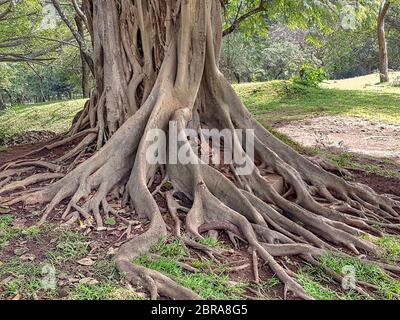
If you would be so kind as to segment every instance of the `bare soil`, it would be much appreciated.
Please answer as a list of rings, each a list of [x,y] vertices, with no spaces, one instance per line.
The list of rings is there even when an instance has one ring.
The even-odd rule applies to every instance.
[[[295,139],[298,133],[298,142],[312,145],[317,140],[312,140],[312,130],[319,130],[338,140],[340,135],[337,131],[343,132],[341,137],[353,137],[353,140],[343,142],[348,146],[355,145],[355,135],[363,132],[363,128],[370,128],[373,124],[361,121],[361,125],[356,125],[356,120],[350,120],[337,117],[324,117],[321,123],[315,120],[304,121],[299,125],[294,123],[290,124],[278,125],[279,130],[289,135]],[[122,221],[117,221],[117,225],[100,232],[92,230],[82,230],[89,236],[92,250],[89,256],[96,260],[104,257],[128,240],[124,235],[125,229]],[[34,240],[21,242],[14,239],[0,254],[0,260],[5,261],[16,257],[14,250],[21,247],[28,248],[30,253],[34,255],[37,263],[45,261],[47,252],[55,247],[54,239],[44,238],[39,242]],[[367,184],[377,192],[400,195],[400,180],[395,178],[389,178],[367,173],[363,171],[351,170],[355,181]],[[57,293],[56,298],[62,299],[74,284],[80,281],[71,275],[79,274],[83,277],[93,277],[93,267],[81,266],[75,263],[65,264],[63,270],[57,270],[66,279],[60,279],[62,285]],[[225,258],[237,266],[248,264],[246,268],[230,272],[230,277],[233,282],[238,282],[252,279],[253,275],[251,253],[247,252],[243,245],[237,250]],[[15,217],[14,223],[18,223],[20,227],[30,227],[40,218],[40,214],[45,208],[41,206],[36,207],[12,206],[12,212]],[[24,156],[48,144],[43,142],[13,147],[0,153],[0,166]],[[62,155],[69,149],[74,147],[74,143],[52,150],[43,150],[33,156],[34,158],[55,159]],[[161,195],[156,195],[156,200],[169,228],[173,230],[173,222],[169,216],[165,199]],[[131,237],[146,232],[146,221],[127,211],[125,217],[138,220],[139,224],[132,232]],[[283,284],[278,284],[264,293],[269,299],[283,299]],[[273,271],[259,264],[260,280],[267,281],[274,276]],[[285,258],[284,264],[294,271],[299,265],[295,258]],[[388,135],[392,134],[392,140],[395,133],[396,128],[378,129]],[[155,187],[161,182],[161,176],[157,175],[150,190],[154,191]],[[229,245],[229,239],[224,235],[220,235],[220,241]],[[55,224],[59,223],[58,215],[54,215],[49,222]],[[375,165],[377,160],[370,160],[364,157],[360,157],[360,161],[366,162],[371,161]],[[394,163],[380,162],[391,167],[398,166]],[[376,145],[376,151],[379,147],[384,149],[387,144]],[[255,298],[254,292],[247,292],[247,296]],[[188,198],[182,198],[180,202],[189,202]],[[31,186],[31,188],[40,187],[45,183]],[[89,151],[81,160],[90,157]],[[66,204],[62,204],[58,210],[63,210]],[[53,142],[62,137],[56,137],[51,140]],[[309,137],[304,135],[304,130],[309,133]],[[287,298],[296,299],[291,294]],[[399,141],[391,141],[393,145]],[[114,203],[117,207],[121,203]],[[304,138],[299,137],[301,132]],[[330,124],[325,126],[320,123]],[[400,150],[397,154],[400,158]]]
[[[275,127],[282,133],[288,136],[295,141],[305,146],[327,149],[337,148],[343,151],[348,151],[359,154],[382,158],[391,158],[395,163],[400,164],[400,125],[378,123],[360,118],[337,116],[325,116],[315,118],[275,124]]]

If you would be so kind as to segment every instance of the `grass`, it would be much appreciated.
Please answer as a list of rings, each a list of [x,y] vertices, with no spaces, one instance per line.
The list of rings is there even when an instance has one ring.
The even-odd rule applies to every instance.
[[[337,283],[326,273],[323,267],[331,269],[343,276],[351,276],[354,270],[354,280],[369,283],[377,287],[376,291],[370,293],[371,297],[375,299],[381,299],[396,300],[400,299],[400,281],[392,278],[377,266],[365,262],[355,257],[350,257],[342,255],[335,255],[328,253],[318,259],[322,267],[317,267],[307,264],[303,266],[298,270],[297,279],[304,288],[308,294],[318,300],[357,300],[366,299],[366,297],[360,295],[353,290],[346,290],[339,288]],[[388,249],[388,253],[393,254],[398,258],[399,250],[399,238],[395,239],[384,237],[376,240],[378,245]]]
[[[339,256],[334,256],[331,254],[326,254],[320,258],[320,262],[325,266],[340,274],[345,275],[345,268],[351,267],[354,268],[356,281],[367,282],[380,288],[374,293],[378,299],[387,299],[391,300],[396,299],[400,299],[400,281],[392,278],[378,267],[374,265],[366,263],[355,257]]]
[[[91,285],[85,284],[78,284],[70,294],[68,298],[71,300],[134,300],[142,300],[142,297],[138,295],[135,291],[131,289],[121,288],[116,286],[115,282],[107,280],[98,284]]]
[[[336,81],[328,81],[319,88],[311,88],[293,84],[288,81],[273,81],[261,83],[250,83],[233,85],[244,103],[263,124],[269,124],[274,121],[301,119],[322,115],[358,116],[379,122],[400,123],[400,87],[395,87],[389,84],[375,85],[378,79],[376,74],[366,76]],[[58,133],[65,132],[70,126],[74,117],[83,107],[85,99],[26,105],[17,105],[0,112],[0,147],[5,138],[28,131],[37,131],[46,130]],[[394,73],[391,78],[400,77],[400,73]]]
[[[396,263],[400,262],[400,237],[398,236],[386,235],[382,237],[377,238],[369,235],[364,236],[365,239],[374,243],[380,247],[384,250],[384,253],[383,258],[390,263],[396,264]]]
[[[193,267],[200,269],[202,272],[191,273],[187,272],[179,265],[178,261],[183,258],[189,256],[189,253],[179,240],[168,241],[165,237],[155,245],[150,251],[156,253],[161,257],[155,259],[147,255],[139,256],[134,262],[165,274],[174,279],[183,286],[191,289],[205,299],[229,300],[234,299],[239,299],[244,292],[244,288],[248,285],[245,283],[232,284],[227,273],[229,269],[225,264],[217,264],[213,261],[209,260],[197,261],[193,262]],[[218,248],[222,245],[218,243]]]
[[[17,240],[25,243],[29,246],[34,242],[41,250],[45,259],[41,261],[24,262],[18,257],[4,257],[0,264],[0,280],[9,278],[0,290],[0,299],[11,299],[15,298],[28,299],[52,299],[59,298],[59,281],[55,278],[54,287],[46,288],[43,281],[52,275],[50,270],[54,270],[54,276],[64,274],[70,278],[83,277],[79,272],[71,274],[71,270],[76,270],[76,261],[88,255],[90,240],[79,232],[49,225],[26,227],[13,227],[14,218],[9,214],[0,215],[0,248],[7,246],[11,240]],[[67,286],[67,299],[78,300],[131,300],[144,299],[135,290],[126,288],[121,286],[123,275],[119,273],[113,260],[109,257],[99,257],[95,264],[85,269],[98,283],[93,284],[83,283]],[[55,239],[54,244],[49,246],[49,239]]]
[[[212,248],[220,248],[220,249],[225,247],[221,242],[213,238],[210,237],[206,237],[199,241],[202,244]]]
[[[59,264],[71,261],[75,261],[86,256],[89,251],[89,241],[85,236],[80,233],[68,230],[64,230],[59,233],[56,248],[48,252],[47,255],[50,261],[56,264]]]
[[[0,112],[0,145],[3,145],[4,139],[29,131],[51,131],[57,133],[61,133],[68,130],[76,113],[82,109],[85,101],[84,99],[75,100],[26,105],[17,105],[10,107],[5,110]]]
[[[330,152],[317,150],[315,153],[319,153],[329,159],[335,164],[339,167],[342,168],[361,170],[366,172],[370,174],[373,174],[389,178],[400,178],[400,172],[394,169],[388,168],[384,166],[368,163],[363,163],[358,160],[359,156],[347,151],[343,152],[339,154]]]
[[[11,239],[15,237],[17,233],[11,226],[13,219],[14,218],[10,215],[1,215],[0,218],[0,249],[8,243]]]
[[[378,122],[382,122],[400,124],[400,114],[399,110],[400,100],[400,89],[395,92],[377,92],[366,90],[348,90],[306,87],[282,81],[273,81],[262,83],[254,83],[235,85],[236,90],[244,103],[259,120],[262,124],[270,124],[271,122],[285,120],[295,120],[325,115],[334,115],[360,117],[372,120]]]
[[[43,268],[45,264],[41,264],[30,262],[21,262],[18,258],[14,258],[1,266],[0,271],[0,279],[10,274],[14,275],[11,280],[6,282],[0,294],[0,299],[7,299],[14,298],[17,296],[27,299],[31,299],[39,295],[44,294],[48,297],[54,296],[55,291],[50,289],[45,291],[42,281],[44,278]]]
[[[15,238],[21,238],[21,240],[30,241],[36,239],[41,233],[44,229],[36,226],[26,227],[28,228],[16,227],[12,227],[12,223],[14,219],[12,215],[7,214],[5,215],[0,215],[0,249],[6,245],[7,245],[9,241]]]
[[[313,276],[312,276],[307,272],[302,269],[300,269],[297,275],[297,279],[300,285],[302,285],[305,291],[311,296],[317,300],[336,300],[339,298],[338,293],[329,288],[325,287],[319,282],[315,280]]]
[[[390,78],[390,82],[381,84],[378,73],[375,73],[363,76],[346,79],[340,80],[335,80],[325,81],[322,85],[323,88],[335,89],[348,90],[365,90],[383,92],[390,92],[399,93],[400,89],[397,84],[400,77],[400,72],[390,72],[389,76]]]

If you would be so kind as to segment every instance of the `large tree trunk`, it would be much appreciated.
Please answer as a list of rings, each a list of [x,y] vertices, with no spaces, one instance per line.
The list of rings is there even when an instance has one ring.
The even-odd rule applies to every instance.
[[[389,82],[388,59],[388,53],[386,37],[385,32],[385,19],[390,6],[390,1],[386,0],[383,0],[379,11],[378,20],[377,31],[378,35],[379,57],[379,62],[380,82],[382,83]]]
[[[77,120],[66,141],[81,138],[79,145],[57,162],[62,162],[78,155],[93,142],[97,142],[98,152],[58,181],[42,190],[9,200],[9,206],[23,201],[27,204],[48,203],[42,223],[64,199],[69,199],[69,204],[61,217],[69,224],[81,218],[102,228],[104,217],[113,214],[119,218],[118,212],[109,205],[107,196],[111,194],[121,196],[130,203],[136,214],[146,216],[151,222],[146,232],[123,245],[120,249],[117,258],[117,268],[126,273],[128,280],[145,284],[154,299],[160,295],[175,298],[200,298],[194,292],[181,286],[162,274],[133,264],[134,258],[147,251],[162,236],[168,233],[166,224],[150,189],[155,173],[159,172],[173,184],[173,190],[164,194],[175,223],[174,235],[183,238],[186,245],[214,253],[213,249],[195,243],[192,239],[201,239],[204,232],[212,230],[226,231],[234,244],[237,237],[245,240],[252,251],[266,263],[285,285],[285,290],[303,298],[311,298],[275,257],[295,255],[312,264],[318,264],[316,258],[329,251],[337,254],[340,247],[355,254],[365,253],[373,255],[379,253],[377,246],[361,237],[367,234],[382,235],[374,226],[388,227],[399,218],[399,202],[390,196],[381,196],[364,186],[349,182],[324,170],[328,164],[322,161],[311,162],[277,139],[255,121],[219,70],[218,65],[222,31],[220,1],[214,0],[116,0],[87,0],[84,4],[94,45],[94,55],[96,86],[94,93]],[[201,128],[227,130],[232,134],[231,144],[233,149],[251,164],[252,170],[245,175],[239,175],[240,167],[237,163],[209,165],[203,161],[214,151],[202,133]],[[167,165],[150,163],[145,155],[154,147],[153,130],[169,131],[171,123],[179,134],[178,147],[191,159],[190,163],[168,161]],[[12,183],[0,190],[1,194],[46,178],[53,179],[59,172],[49,176],[36,176]],[[177,191],[185,194],[193,203],[190,208],[179,207],[174,196]],[[268,178],[272,172],[284,181],[283,188],[275,188]],[[254,138],[254,162],[250,154],[250,147],[244,143],[252,131]],[[176,215],[177,207],[187,213],[183,227]],[[197,134],[191,141],[182,131],[191,127]],[[173,146],[160,139],[156,144],[173,151]],[[242,138],[235,129],[247,130]],[[32,162],[22,163],[17,166],[32,166]],[[47,164],[48,169],[61,169]],[[361,288],[357,287],[359,293],[366,294]]]

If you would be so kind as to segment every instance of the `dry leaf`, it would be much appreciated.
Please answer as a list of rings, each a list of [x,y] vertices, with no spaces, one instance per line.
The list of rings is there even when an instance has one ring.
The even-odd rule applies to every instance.
[[[0,206],[0,214],[6,214],[10,213],[10,209],[8,207]]]
[[[95,263],[96,262],[89,258],[84,258],[76,262],[79,264],[83,266],[93,266]]]
[[[24,261],[34,261],[36,258],[37,257],[33,254],[25,254],[21,256],[20,259]]]
[[[96,280],[96,279],[88,277],[89,278],[84,278],[79,281],[79,284],[94,285],[98,284],[100,282]]]

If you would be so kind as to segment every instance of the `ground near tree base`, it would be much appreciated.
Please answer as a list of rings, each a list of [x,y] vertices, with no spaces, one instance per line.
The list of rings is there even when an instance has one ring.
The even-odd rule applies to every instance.
[[[113,259],[119,247],[128,240],[126,233],[128,226],[124,217],[137,223],[130,229],[130,237],[140,235],[146,231],[149,221],[131,213],[128,207],[122,208],[120,202],[109,202],[120,212],[121,218],[111,218],[107,223],[104,231],[97,231],[91,227],[61,226],[60,214],[56,214],[40,229],[35,227],[45,207],[16,205],[0,213],[0,299],[145,299],[150,298],[144,288],[130,285],[116,269]],[[180,277],[205,299],[284,299],[284,288],[274,272],[261,262],[258,266],[258,284],[255,279],[252,254],[247,251],[247,245],[240,242],[238,249],[234,250],[228,237],[221,232],[217,241],[207,237],[205,244],[210,245],[217,250],[224,250],[222,262],[217,263],[203,252],[190,248],[187,254],[182,254],[186,248],[175,238],[163,239],[161,244],[165,251],[156,248],[157,256],[146,255],[140,258],[140,262],[167,274]],[[297,275],[297,279],[305,286],[308,293],[316,299],[365,299],[353,290],[343,290],[340,285],[327,275],[321,275],[321,271],[295,257],[281,258],[281,263]],[[389,193],[400,196],[400,179],[385,177],[360,170],[349,169],[353,175],[352,180],[368,185],[381,194]],[[1,154],[0,166],[48,144],[48,141],[33,145],[25,145],[12,148]],[[46,274],[42,274],[43,266],[54,265],[57,284],[56,289],[44,290],[41,283]],[[396,290],[400,290],[395,281],[387,291],[367,289],[371,296],[380,299],[396,299]],[[51,151],[45,150],[35,156],[49,160],[58,158],[76,145],[73,143]],[[168,206],[163,196],[158,193],[155,197],[169,228],[173,230],[174,222],[168,212]],[[400,239],[385,247],[392,254],[390,262],[400,261]],[[381,161],[357,157],[357,161],[374,166]],[[25,171],[20,179],[46,170]],[[159,174],[150,190],[154,191],[162,181]],[[178,258],[185,262],[188,270],[174,264]],[[12,232],[5,232],[5,220],[13,228]],[[29,186],[28,189],[47,185],[47,181],[40,184]],[[89,265],[82,265],[77,262],[89,258]],[[81,159],[82,162],[91,155],[89,150]],[[362,276],[365,270],[354,262]],[[65,202],[59,209],[61,213],[66,206]],[[380,261],[387,264],[388,260],[384,257]],[[391,165],[390,170],[400,169]],[[297,299],[290,294],[286,298]],[[336,263],[328,259],[326,263]],[[375,281],[370,275],[369,281]],[[168,185],[160,190],[165,191]]]

